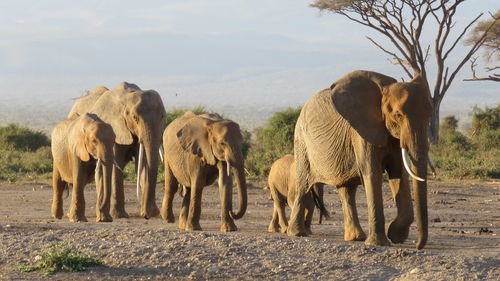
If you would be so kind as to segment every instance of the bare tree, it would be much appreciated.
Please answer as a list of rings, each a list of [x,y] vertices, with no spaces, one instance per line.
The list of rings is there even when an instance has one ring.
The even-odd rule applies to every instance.
[[[464,79],[464,81],[482,81],[486,80],[500,82],[500,73],[497,72],[500,70],[500,65],[498,65],[500,61],[500,8],[495,14],[491,15],[491,19],[479,22],[471,32],[465,42],[466,45],[471,45],[481,38],[482,34],[489,28],[489,31],[484,39],[484,42],[482,46],[484,60],[486,64],[484,68],[485,72],[492,73],[485,77],[479,77],[476,75],[477,57],[473,57],[470,61],[471,65],[472,79]],[[487,66],[488,63],[496,64],[497,65]]]
[[[472,19],[455,37],[451,38],[456,28],[454,18],[458,7],[466,0],[316,0],[310,5],[324,11],[329,11],[344,16],[350,20],[368,27],[385,36],[393,46],[394,50],[386,48],[367,35],[369,40],[393,59],[395,63],[401,66],[404,71],[410,78],[419,72],[428,84],[427,64],[432,44],[423,44],[422,36],[424,28],[432,24],[436,31],[433,47],[436,71],[436,75],[433,89],[429,88],[433,106],[433,112],[430,129],[430,139],[432,143],[437,143],[439,136],[439,109],[443,98],[457,74],[465,64],[475,54],[485,41],[486,36],[491,26],[486,29],[473,43],[456,66],[451,67],[445,63],[452,52],[470,28],[476,23],[483,13]]]

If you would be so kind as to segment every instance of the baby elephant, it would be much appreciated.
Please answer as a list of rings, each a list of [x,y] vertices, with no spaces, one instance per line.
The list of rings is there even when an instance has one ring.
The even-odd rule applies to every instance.
[[[293,155],[288,154],[275,161],[271,167],[268,179],[268,187],[270,190],[271,198],[274,202],[274,206],[273,215],[270,223],[268,229],[269,232],[278,232],[280,227],[282,234],[287,231],[288,224],[285,213],[285,205],[292,206],[295,199],[295,188],[296,184],[295,163]],[[319,223],[321,223],[322,216],[328,217],[329,215],[324,205],[323,198],[323,184],[315,184],[310,192],[306,195],[305,222],[306,228],[309,234],[311,234],[311,225],[314,208],[316,205],[320,211],[320,218]]]
[[[64,188],[70,183],[73,187],[72,197],[68,217],[71,222],[86,222],[85,211],[84,189],[85,185],[91,182],[94,176],[97,190],[96,222],[111,222],[110,209],[110,199],[112,172],[114,161],[113,147],[115,140],[115,135],[110,125],[102,121],[94,114],[86,114],[63,120],[53,130],[51,138],[51,146],[53,158],[53,199],[51,211],[53,217],[61,219],[63,215],[63,205],[62,196]]]

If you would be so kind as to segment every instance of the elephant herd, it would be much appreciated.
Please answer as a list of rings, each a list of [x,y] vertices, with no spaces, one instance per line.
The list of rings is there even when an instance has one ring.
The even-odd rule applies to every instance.
[[[268,184],[274,207],[268,232],[285,232],[290,236],[305,236],[311,234],[312,214],[316,204],[322,216],[328,216],[322,199],[324,184],[338,187],[344,218],[344,237],[345,241],[364,240],[366,245],[386,245],[403,242],[407,239],[414,214],[409,174],[412,182],[418,233],[417,249],[422,249],[426,244],[428,233],[427,199],[428,127],[431,115],[431,104],[428,86],[418,73],[410,82],[398,82],[393,78],[379,73],[359,70],[349,73],[309,99],[302,109],[295,128],[294,143],[294,155],[287,155],[275,162],[271,168]],[[166,112],[160,95],[155,90],[142,90],[136,85],[124,82],[114,88],[98,87],[76,101],[65,120],[59,123],[52,132],[53,186],[52,216],[59,219],[63,217],[62,196],[64,189],[71,185],[73,189],[68,216],[71,222],[86,222],[85,211],[84,186],[94,180],[97,188],[96,222],[109,222],[116,218],[127,218],[124,201],[123,169],[129,161],[134,160],[137,179],[137,196],[140,202],[140,217],[149,218],[159,215],[170,224],[175,221],[172,205],[175,194],[182,188],[182,202],[179,218],[179,229],[201,231],[200,220],[203,187],[218,181],[221,204],[221,232],[238,230],[233,220],[242,218],[247,209],[247,192],[241,134],[239,125],[216,114],[196,115],[189,111],[165,127]],[[390,223],[386,235],[382,193],[382,176],[385,171],[388,175],[390,188],[397,207],[397,217]],[[368,209],[368,234],[360,226],[356,207],[355,191],[360,183],[365,187]],[[159,163],[165,166],[165,190],[161,209],[156,205],[155,192]],[[232,211],[233,176],[238,194],[238,210]],[[292,210],[289,222],[285,217],[284,206],[289,205]]]

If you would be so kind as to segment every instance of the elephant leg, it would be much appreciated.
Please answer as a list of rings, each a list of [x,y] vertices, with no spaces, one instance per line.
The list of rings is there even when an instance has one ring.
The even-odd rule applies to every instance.
[[[388,236],[390,240],[394,243],[403,243],[407,238],[409,234],[409,230],[410,226],[413,221],[414,217],[411,195],[408,180],[405,176],[399,179],[397,178],[388,180],[390,185],[394,200],[396,201],[397,211],[397,217],[390,223],[388,231]]]
[[[344,241],[363,241],[366,239],[366,235],[362,229],[360,225],[357,212],[355,195],[356,195],[357,186],[351,186],[347,187],[339,187],[338,189],[342,204],[344,219]]]
[[[274,186],[270,186],[271,195],[273,202],[274,209],[276,213],[277,217],[277,225],[279,222],[279,228],[282,233],[286,233],[287,232],[288,224],[285,211],[286,202],[287,198],[282,195],[278,193],[277,188]],[[273,232],[277,232],[277,230]]]
[[[289,224],[287,230],[288,236],[307,236],[307,232],[305,228],[305,220],[304,216],[305,210],[305,196],[310,187],[307,179],[309,178],[310,172],[310,168],[308,158],[307,160],[305,145],[301,142],[297,142],[295,148],[296,172],[296,186],[295,184],[296,192],[296,196],[293,204],[290,209],[292,209]]]
[[[117,167],[113,167],[112,184],[111,208],[110,212],[113,218],[128,218],[129,216],[125,210],[124,184],[123,179],[123,172],[118,169]],[[115,144],[115,159],[117,163],[121,168],[125,167],[126,163],[125,158],[125,147],[121,145]]]
[[[305,225],[306,231],[308,235],[312,234],[311,225],[315,206],[314,204],[314,200],[312,196],[312,192],[308,192],[305,196],[305,211],[304,215],[305,219]]]
[[[73,171],[73,189],[69,212],[68,217],[71,222],[87,222],[85,215],[84,185],[83,180],[83,169],[80,165],[78,171]]]
[[[185,230],[188,217],[188,212],[190,207],[191,189],[190,187],[186,187],[186,193],[183,198],[180,212],[179,217],[179,229]]]
[[[268,227],[268,232],[277,232],[279,231],[278,216],[278,212],[275,206],[273,208],[273,213],[272,218]]]
[[[201,214],[201,203],[203,186],[198,178],[191,188],[190,201],[191,201],[189,207],[185,230],[191,231],[202,230],[199,222]]]
[[[53,197],[51,211],[53,217],[59,219],[61,219],[63,215],[63,200],[62,196],[63,194],[64,188],[66,184],[62,179],[56,167],[54,165],[53,174]]]
[[[385,234],[385,221],[383,209],[382,184],[382,168],[380,156],[377,152],[375,147],[366,141],[359,139],[355,145],[354,149],[356,156],[356,160],[364,187],[365,187],[367,202],[369,231],[368,236],[364,243],[367,245],[378,245],[382,246],[387,245],[391,245]]]
[[[225,172],[227,167],[225,162],[218,162],[219,173],[218,182],[219,188],[219,192],[221,203],[221,223],[220,232],[229,232],[236,231],[237,227],[234,222],[233,218],[231,218],[229,213],[232,208],[232,177]]]
[[[178,183],[168,165],[165,165],[165,190],[162,204],[161,213],[162,218],[169,223],[175,223],[175,218],[173,212],[173,199],[178,189]]]

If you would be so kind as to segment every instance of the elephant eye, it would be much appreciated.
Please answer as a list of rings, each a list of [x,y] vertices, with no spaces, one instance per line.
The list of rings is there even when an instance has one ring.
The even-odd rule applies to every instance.
[[[399,111],[395,113],[394,116],[395,120],[397,121],[401,121],[403,118],[403,116]]]

